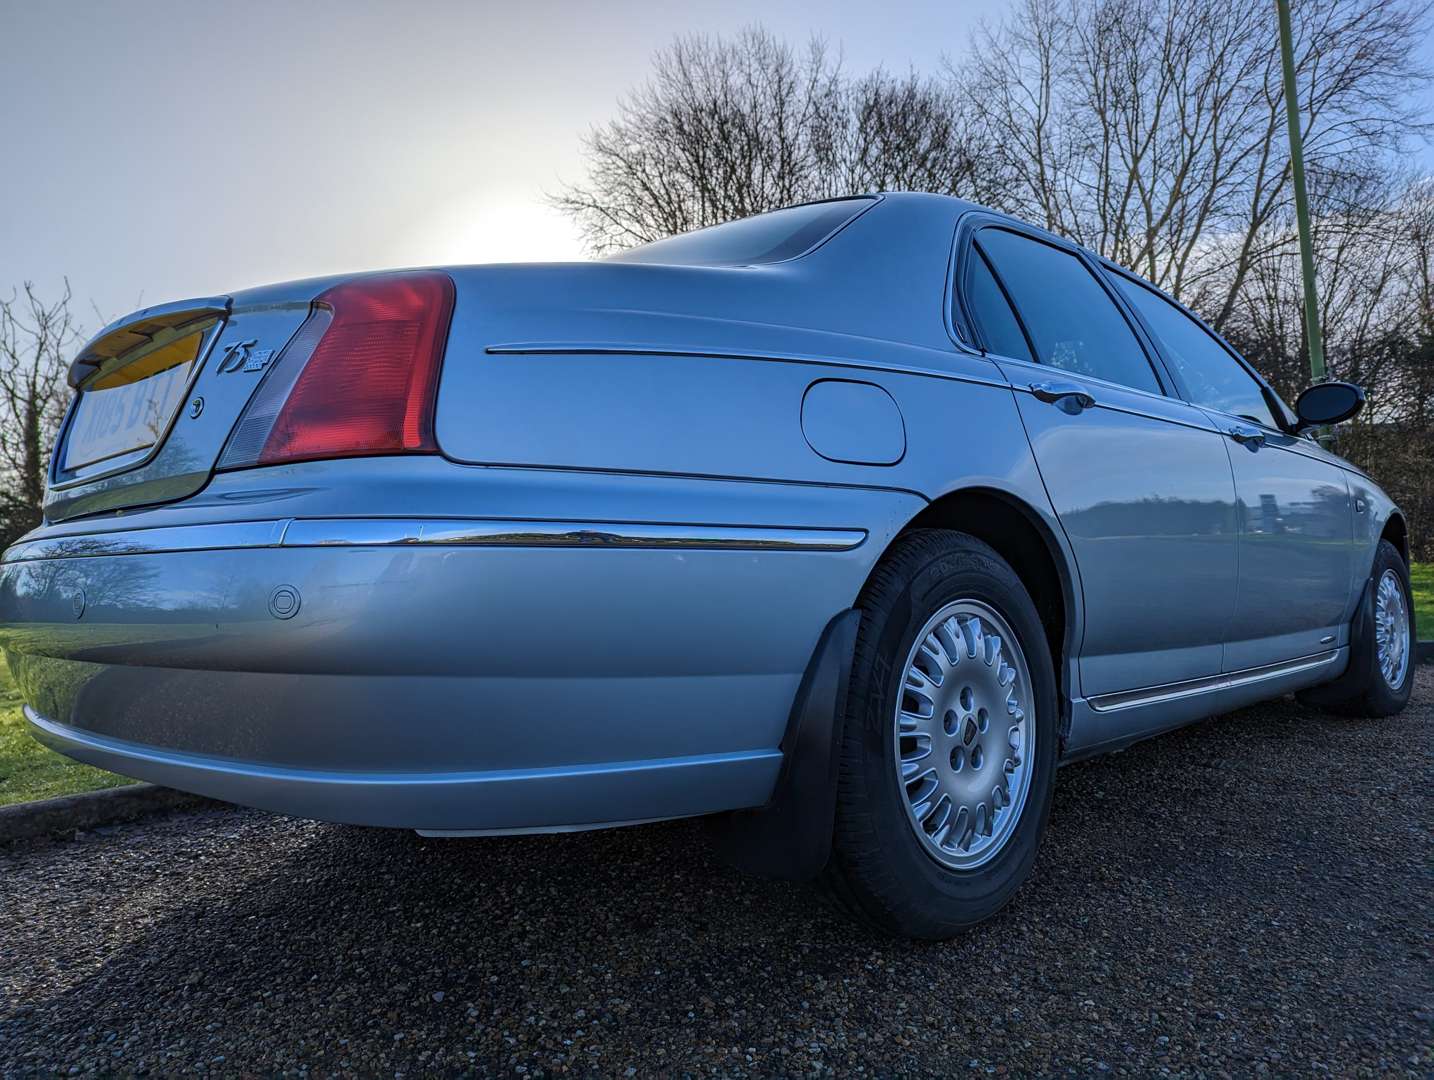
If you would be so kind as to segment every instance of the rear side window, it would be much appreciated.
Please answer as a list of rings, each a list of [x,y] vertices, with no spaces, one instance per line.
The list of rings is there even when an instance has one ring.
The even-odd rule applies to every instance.
[[[966,292],[973,318],[987,348],[998,355],[1034,362],[1029,346],[1017,319],[1005,295],[994,277],[984,254],[977,249],[970,260]]]
[[[1152,393],[1162,393],[1161,386],[1138,338],[1108,293],[1079,257],[1059,248],[1000,228],[983,228],[977,241],[1008,293],[1042,363]]]
[[[1112,274],[1118,287],[1149,326],[1193,403],[1246,418],[1274,429],[1279,428],[1259,385],[1228,351],[1197,322],[1157,292],[1120,274]]]
[[[872,204],[875,197],[856,197],[785,208],[660,240],[625,251],[610,257],[614,261],[621,261],[679,265],[738,266],[780,262],[805,254]]]

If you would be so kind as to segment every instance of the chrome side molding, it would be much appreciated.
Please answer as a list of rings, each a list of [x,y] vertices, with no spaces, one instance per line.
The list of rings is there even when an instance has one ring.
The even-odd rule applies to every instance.
[[[5,563],[36,560],[220,549],[274,547],[280,544],[287,521],[281,520],[160,527],[65,535],[19,542],[6,549],[1,560]]]
[[[336,518],[328,519],[294,519],[163,527],[59,536],[19,542],[4,552],[3,562],[188,551],[284,547],[435,546],[662,548],[840,552],[857,548],[867,539],[866,530],[768,526],[536,521],[528,520],[438,518],[430,519]]]
[[[1186,698],[1206,693],[1244,686],[1317,668],[1334,662],[1340,656],[1339,649],[1249,669],[1170,684],[1096,696],[1088,699],[1089,706],[1097,712],[1109,712]]]
[[[711,525],[534,521],[490,519],[371,519],[357,522],[349,519],[297,519],[290,522],[281,543],[287,547],[346,545],[402,545],[687,548],[715,548],[842,551],[858,547],[866,539],[866,530]]]

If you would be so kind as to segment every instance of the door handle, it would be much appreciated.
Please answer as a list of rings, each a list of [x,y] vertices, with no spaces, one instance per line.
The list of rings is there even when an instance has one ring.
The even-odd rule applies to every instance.
[[[1030,384],[1029,388],[1032,394],[1040,401],[1055,405],[1066,413],[1074,415],[1095,405],[1095,398],[1083,387],[1072,382],[1047,380]]]
[[[1237,442],[1251,449],[1258,449],[1265,445],[1266,436],[1257,428],[1241,425],[1235,425],[1227,429],[1228,435]]]

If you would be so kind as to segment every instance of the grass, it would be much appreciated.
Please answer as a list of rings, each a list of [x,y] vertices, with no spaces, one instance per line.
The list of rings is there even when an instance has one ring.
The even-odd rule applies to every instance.
[[[1412,563],[1411,574],[1417,633],[1422,640],[1434,640],[1434,563]]]
[[[28,735],[21,713],[22,701],[6,664],[0,662],[0,806],[132,783],[130,779],[75,762],[44,747]]]

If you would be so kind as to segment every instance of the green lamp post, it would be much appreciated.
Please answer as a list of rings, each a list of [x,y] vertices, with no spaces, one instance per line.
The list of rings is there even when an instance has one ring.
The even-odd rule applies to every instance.
[[[1289,0],[1276,0],[1282,58],[1284,89],[1303,279],[1304,313],[1311,374],[1314,382],[1323,382],[1327,375],[1316,289],[1308,201],[1304,169],[1301,126],[1294,65]]]

